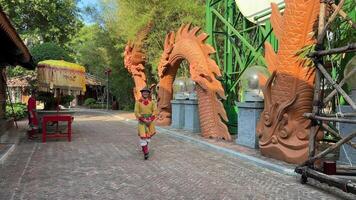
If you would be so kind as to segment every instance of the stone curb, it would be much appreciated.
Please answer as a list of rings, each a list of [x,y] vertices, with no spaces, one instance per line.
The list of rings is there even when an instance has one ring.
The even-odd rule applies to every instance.
[[[294,169],[285,167],[281,165],[275,164],[271,162],[266,161],[256,157],[247,155],[233,150],[209,143],[205,141],[201,140],[185,135],[180,134],[175,131],[169,130],[170,129],[160,127],[156,127],[156,131],[157,130],[161,133],[174,137],[178,139],[196,144],[200,146],[207,147],[214,150],[218,152],[224,153],[231,156],[236,157],[255,165],[256,166],[269,169],[270,170],[286,175],[292,176],[296,176],[297,175],[294,171]],[[105,114],[108,114],[126,123],[131,125],[135,124],[136,120],[128,119],[123,117],[117,116],[115,114],[105,111],[101,111],[97,110],[93,112],[97,112]]]
[[[11,144],[11,147],[6,151],[7,152],[3,154],[0,158],[0,164],[4,164],[5,161],[9,155],[13,152],[15,148],[15,144]]]

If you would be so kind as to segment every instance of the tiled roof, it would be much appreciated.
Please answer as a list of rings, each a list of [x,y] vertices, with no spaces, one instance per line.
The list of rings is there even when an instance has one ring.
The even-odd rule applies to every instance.
[[[100,79],[92,75],[87,73],[86,76],[86,85],[99,86],[103,85],[102,84],[101,80],[98,80]]]
[[[27,75],[25,76],[21,76],[9,78],[7,81],[7,86],[10,87],[26,87],[30,86],[29,82],[31,81],[35,81],[36,77],[34,76]]]

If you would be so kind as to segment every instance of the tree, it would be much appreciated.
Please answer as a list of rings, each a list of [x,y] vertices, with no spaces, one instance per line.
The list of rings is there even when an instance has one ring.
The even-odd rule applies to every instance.
[[[205,1],[201,0],[200,1],[182,0],[177,1],[167,0],[103,0],[101,5],[103,10],[102,17],[105,26],[112,34],[116,38],[120,38],[126,42],[129,40],[135,40],[136,34],[149,23],[153,23],[153,27],[143,45],[147,55],[147,63],[146,68],[149,68],[152,73],[156,74],[156,70],[163,47],[164,40],[167,32],[178,29],[183,23],[190,23],[204,28],[205,12]]]
[[[47,42],[53,42],[61,45],[70,40],[70,39],[82,25],[82,23],[79,19],[79,11],[76,6],[77,0],[22,0],[12,1],[14,0],[0,0],[0,4],[5,12],[9,17],[19,33],[26,38],[38,39]]]
[[[70,62],[74,62],[74,60],[65,49],[56,44],[52,43],[41,43],[43,44],[38,44],[33,46],[30,50],[31,54],[32,55],[35,62],[36,63],[37,63],[44,60],[64,60]],[[17,67],[8,67],[7,70],[7,74],[10,78],[11,77],[26,75],[31,75],[35,76],[35,71],[31,70],[27,70],[24,68],[20,66],[15,66]]]
[[[123,51],[127,41],[135,39],[139,31],[146,27],[148,23],[152,23],[153,27],[150,31],[148,37],[144,42],[143,47],[147,55],[147,62],[146,67],[149,73],[154,73],[148,78],[155,79],[156,69],[163,48],[163,44],[166,33],[171,30],[175,30],[183,23],[191,23],[203,27],[205,18],[205,1],[201,0],[200,1],[182,0],[177,1],[167,0],[101,0],[100,13],[94,8],[86,9],[90,13],[97,24],[83,27],[69,45],[77,62],[85,66],[89,72],[99,77],[104,78],[104,70],[108,67],[112,69],[112,74],[110,78],[110,90],[112,94],[116,96],[121,108],[132,108],[134,99],[132,91],[133,85],[132,79],[123,65]]]
[[[35,62],[37,63],[44,60],[64,60],[70,62],[74,62],[74,60],[65,49],[56,44],[49,42],[48,43],[44,43],[33,46],[30,50]]]
[[[103,77],[104,75],[105,68],[109,67],[111,63],[112,57],[111,51],[117,51],[113,46],[113,41],[111,41],[110,37],[107,32],[104,31],[101,27],[96,24],[92,25],[85,26],[79,30],[79,31],[73,39],[68,45],[72,53],[76,60],[76,62],[80,63],[86,67],[87,71],[91,73],[100,77]]]
[[[123,47],[124,41],[112,38],[110,33],[103,27],[96,24],[84,26],[68,45],[71,49],[72,55],[75,58],[76,62],[86,67],[86,71],[100,78],[106,80],[105,73],[105,68],[109,68],[113,71],[110,77],[110,91],[117,99],[121,108],[129,108],[133,101],[132,88],[133,86],[131,78],[123,65],[122,56],[119,52],[123,52]]]

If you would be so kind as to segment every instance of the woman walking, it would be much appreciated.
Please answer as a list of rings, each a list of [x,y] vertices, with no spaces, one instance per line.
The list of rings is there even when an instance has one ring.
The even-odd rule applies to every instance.
[[[151,98],[151,93],[150,88],[146,87],[141,90],[140,89],[141,95],[142,96],[135,104],[135,115],[138,120],[138,134],[140,138],[140,143],[144,155],[144,159],[147,160],[149,157],[149,150],[148,145],[152,136],[156,133],[154,122],[154,121],[156,117],[156,104]]]

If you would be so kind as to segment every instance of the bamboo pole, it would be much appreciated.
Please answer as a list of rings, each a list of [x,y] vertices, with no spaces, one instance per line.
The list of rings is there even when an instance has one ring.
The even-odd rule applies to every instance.
[[[351,43],[345,46],[331,49],[327,50],[317,51],[309,53],[308,56],[309,57],[323,56],[328,55],[340,53],[344,53],[355,52],[356,50],[356,43]]]
[[[304,113],[303,116],[311,119],[315,119],[325,121],[331,121],[345,123],[351,123],[356,124],[356,120],[350,119],[337,118],[331,117],[324,117],[316,115],[313,113]]]
[[[317,40],[317,44],[322,44],[322,42],[325,36],[326,32],[330,25],[334,20],[338,14],[342,7],[345,1],[346,0],[341,0],[335,9],[333,13],[329,18],[325,26],[321,27],[319,27],[318,37]],[[319,12],[323,12],[323,20],[325,20],[325,17],[326,3],[322,3],[321,6],[321,11]],[[319,19],[320,21],[320,18]]]
[[[338,132],[337,132],[327,124],[326,123],[322,123],[321,126],[322,128],[330,133],[335,137],[338,139],[341,139],[342,138]]]
[[[347,143],[349,141],[354,137],[356,136],[356,132],[350,133],[347,137],[343,138],[333,145],[329,147],[315,156],[314,156],[303,163],[302,166],[305,166],[313,164],[315,161],[336,150],[337,149],[343,144]]]
[[[324,117],[324,116],[327,117],[356,117],[356,113],[355,112],[353,113],[340,113],[326,114],[321,115]]]
[[[339,178],[327,175],[312,169],[310,169],[306,167],[297,167],[296,172],[302,174],[302,176],[310,177],[317,180],[327,184],[338,188],[344,191],[345,192],[356,194],[356,183],[351,181],[352,180],[346,180]]]
[[[356,23],[353,22],[352,19],[350,19],[346,13],[341,9],[339,9],[341,10],[337,13],[346,20],[348,21],[348,22],[352,27],[356,29]],[[333,3],[334,4],[331,4],[332,7],[335,11],[337,7],[337,5]]]
[[[315,78],[314,92],[313,99],[313,104],[312,113],[315,114],[319,113],[320,95],[320,85],[321,77],[320,70],[316,67]],[[320,42],[319,41],[319,37],[324,27],[325,21],[325,17],[326,3],[321,1],[319,14],[318,29],[318,40],[316,46],[316,50],[321,50],[322,48],[322,38]],[[316,143],[316,138],[318,130],[317,124],[316,120],[312,120],[313,124],[310,130],[309,145],[309,158],[313,157],[315,155]],[[321,61],[318,59],[314,59],[315,66],[316,65]]]
[[[347,103],[351,106],[353,110],[356,110],[356,106],[352,99],[349,96],[331,77],[321,63],[317,63],[317,67],[319,70],[324,76],[332,85],[345,99]]]
[[[339,86],[341,87],[345,84],[347,79],[351,77],[355,72],[356,74],[356,68],[354,68],[339,82]],[[337,90],[335,89],[324,99],[323,103],[325,104],[331,100],[333,96],[337,93]]]
[[[326,123],[322,123],[321,127],[325,130],[332,134],[335,137],[339,139],[341,139],[342,138],[338,132],[337,132],[327,124]],[[345,144],[347,144],[351,146],[351,147],[356,149],[356,143],[355,143],[351,141],[350,141]]]

